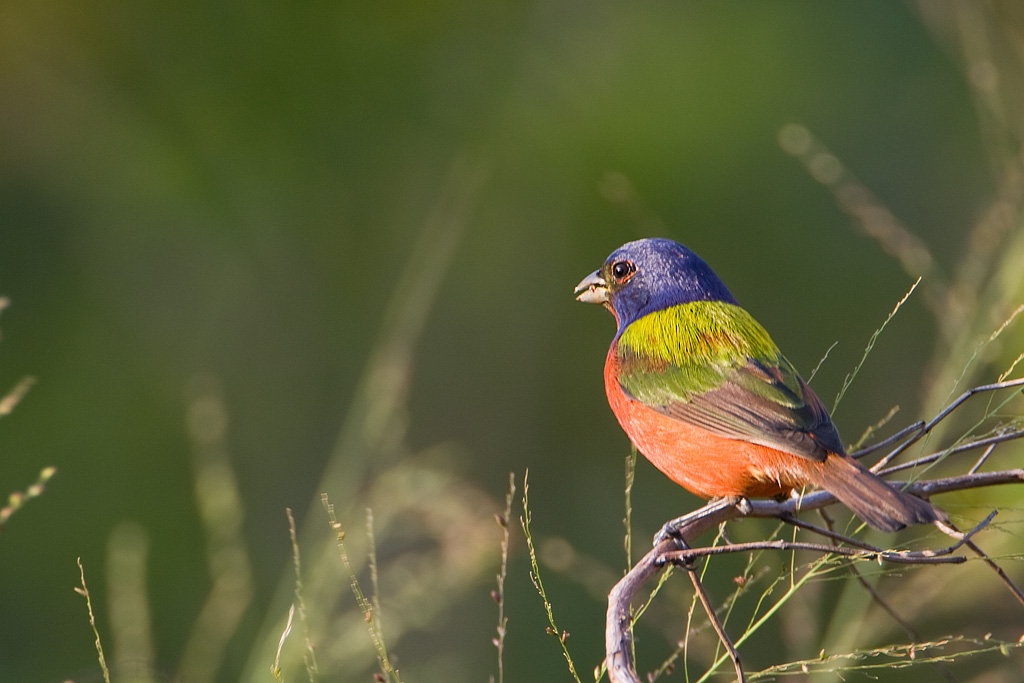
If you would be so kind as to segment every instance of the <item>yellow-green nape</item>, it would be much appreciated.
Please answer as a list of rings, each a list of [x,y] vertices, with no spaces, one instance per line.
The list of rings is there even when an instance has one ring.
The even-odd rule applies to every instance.
[[[628,325],[619,338],[616,348],[619,364],[617,379],[625,392],[649,406],[665,406],[678,402],[689,402],[692,397],[732,383],[781,405],[795,405],[802,402],[800,384],[795,371],[782,355],[763,327],[745,310],[732,303],[700,301],[674,306],[648,314]],[[777,371],[777,381],[767,381],[758,374],[746,371],[752,362],[759,364],[768,372]]]
[[[619,347],[648,360],[680,366],[686,366],[698,362],[718,362],[746,358],[775,358],[780,352],[766,331],[745,309],[733,304],[722,302],[699,301],[675,306],[650,313],[631,323],[622,333],[619,339]]]

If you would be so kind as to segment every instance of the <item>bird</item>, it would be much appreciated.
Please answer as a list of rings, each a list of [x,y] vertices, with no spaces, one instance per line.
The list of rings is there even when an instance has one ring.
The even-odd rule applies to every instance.
[[[639,452],[670,479],[700,497],[745,502],[752,498],[780,498],[814,485],[829,492],[864,522],[882,531],[895,532],[909,525],[949,520],[946,514],[928,501],[892,487],[848,455],[827,408],[782,353],[762,325],[742,307],[708,264],[693,251],[671,239],[650,238],[630,242],[613,251],[601,267],[581,281],[574,292],[578,301],[602,305],[612,313],[618,326],[606,358],[604,380],[607,398],[617,420]]]

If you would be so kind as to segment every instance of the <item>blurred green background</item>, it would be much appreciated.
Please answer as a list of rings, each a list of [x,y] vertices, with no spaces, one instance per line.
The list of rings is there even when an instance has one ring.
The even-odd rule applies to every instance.
[[[323,680],[369,680],[374,658],[317,497],[328,492],[349,535],[351,560],[366,583],[365,507],[372,505],[381,572],[382,625],[406,681],[482,681],[495,671],[493,588],[508,473],[529,471],[531,508],[551,599],[585,681],[603,656],[604,594],[622,569],[623,463],[630,449],[604,401],[601,368],[614,325],[607,313],[573,302],[572,287],[622,242],[653,234],[677,238],[704,256],[806,376],[837,341],[813,383],[829,405],[872,334],[920,273],[927,279],[882,336],[835,417],[848,442],[900,404],[888,433],[943,404],[973,351],[1020,304],[1024,14],[1014,2],[533,2],[149,3],[10,0],[0,12],[0,292],[12,301],[2,318],[0,390],[31,374],[39,381],[0,426],[0,494],[25,489],[45,465],[60,470],[43,495],[14,514],[0,539],[0,678],[6,681],[101,680],[74,559],[81,556],[115,680],[268,680],[294,585],[285,508],[293,508],[300,527],[308,600]],[[949,633],[1019,638],[1021,613],[990,573],[970,567],[908,571],[917,592],[903,604],[925,639]],[[847,607],[836,580],[743,648],[749,666],[760,668],[834,647],[871,647],[907,638],[885,621],[844,641],[832,614]],[[509,565],[505,667],[509,681],[565,681],[568,674],[528,577],[528,559],[517,531]],[[699,504],[641,461],[634,496],[635,547],[642,548],[661,522]],[[652,669],[685,630],[685,597],[663,607],[640,637],[641,669]],[[967,371],[958,388],[995,379],[1020,353],[1022,334],[1011,326]],[[963,680],[1019,681],[1021,654],[979,656],[956,669]],[[287,680],[305,680],[298,627],[283,648]],[[715,566],[710,589],[724,600],[744,559]],[[874,672],[885,680],[934,680],[933,668]],[[974,498],[941,499],[961,519],[978,521]],[[997,536],[1020,553],[1020,515]],[[1020,492],[992,492],[1011,509]]]

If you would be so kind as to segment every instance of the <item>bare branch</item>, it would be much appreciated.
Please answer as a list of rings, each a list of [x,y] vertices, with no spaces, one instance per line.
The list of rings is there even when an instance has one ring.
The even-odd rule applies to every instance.
[[[612,589],[609,595],[606,622],[606,663],[610,681],[614,683],[641,683],[636,673],[633,659],[631,602],[633,597],[643,585],[660,570],[661,565],[658,561],[663,554],[677,548],[676,543],[669,538],[658,544],[638,561],[633,567]]]
[[[968,474],[932,480],[915,482],[905,489],[915,494],[926,497],[941,493],[971,489],[1003,484],[1020,483],[1024,482],[1024,469],[1016,469],[993,472]]]
[[[908,462],[878,470],[874,473],[883,476],[934,462],[948,456],[1017,439],[1024,436],[1024,430],[1013,430],[999,433],[993,436],[983,438],[927,455]]]
[[[897,433],[875,444],[870,445],[860,449],[850,454],[853,458],[858,459],[896,443],[911,434],[923,430],[926,424],[922,419],[906,427]]]
[[[1005,389],[1024,386],[1024,377],[1019,379],[998,382],[973,388],[965,392],[952,402],[934,418],[926,424],[911,438],[903,443],[888,454],[872,467],[872,471],[880,471],[897,456],[928,433],[962,404],[974,395]]]

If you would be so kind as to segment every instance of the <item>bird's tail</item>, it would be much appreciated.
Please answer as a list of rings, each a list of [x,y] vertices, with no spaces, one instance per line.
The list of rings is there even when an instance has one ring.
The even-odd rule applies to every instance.
[[[887,532],[897,531],[911,524],[930,523],[937,520],[948,521],[946,513],[925,500],[894,488],[863,467],[855,460],[846,455],[830,454],[819,466],[813,468],[813,482],[831,493],[861,519],[874,527]]]

